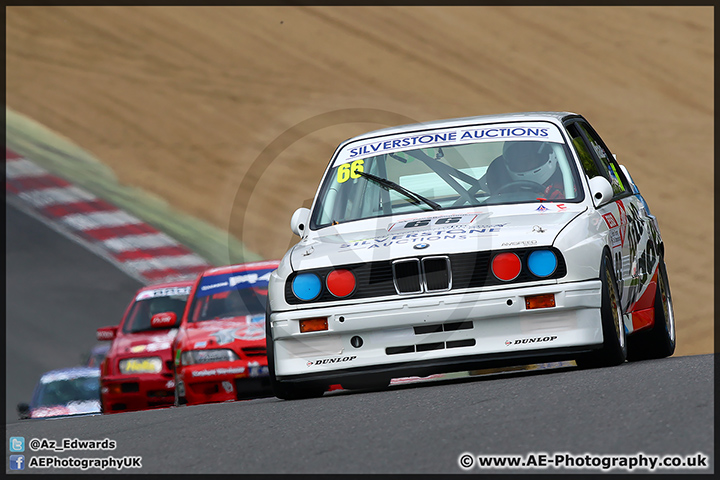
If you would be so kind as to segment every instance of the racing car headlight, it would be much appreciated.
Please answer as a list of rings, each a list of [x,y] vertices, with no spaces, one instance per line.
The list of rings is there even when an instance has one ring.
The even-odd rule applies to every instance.
[[[239,358],[233,350],[227,349],[208,349],[204,350],[192,350],[183,352],[181,357],[183,365],[188,365],[239,360]]]
[[[538,277],[546,277],[552,274],[555,270],[557,268],[558,262],[556,255],[550,250],[535,250],[527,257],[527,265],[532,274]]]
[[[329,292],[336,297],[345,297],[351,294],[355,290],[356,282],[355,276],[351,271],[344,269],[337,269],[329,273],[326,279],[326,285]]]
[[[303,273],[296,276],[292,281],[292,290],[294,295],[301,300],[307,301],[315,299],[320,293],[322,284],[318,276],[312,273]]]
[[[520,274],[522,265],[519,257],[514,253],[507,252],[509,253],[501,253],[496,255],[493,259],[491,265],[492,271],[496,278],[505,281],[509,281],[515,279]]]
[[[162,360],[158,357],[136,357],[134,358],[127,358],[119,361],[119,369],[122,374],[158,373],[162,371]]]

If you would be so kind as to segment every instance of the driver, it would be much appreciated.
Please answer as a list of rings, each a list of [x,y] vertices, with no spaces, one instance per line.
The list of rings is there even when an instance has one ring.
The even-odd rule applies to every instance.
[[[558,160],[550,145],[546,142],[524,141],[512,141],[503,143],[503,156],[506,168],[513,182],[524,181],[534,182],[544,187],[544,198],[550,200],[565,198],[563,187],[562,174],[558,168]]]

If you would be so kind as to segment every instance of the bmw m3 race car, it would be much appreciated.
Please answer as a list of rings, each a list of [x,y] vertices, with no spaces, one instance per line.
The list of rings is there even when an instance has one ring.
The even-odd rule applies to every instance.
[[[98,340],[113,340],[101,366],[101,396],[103,412],[107,414],[172,406],[175,399],[174,369],[172,358],[172,346],[193,282],[189,280],[153,284],[139,289],[129,304],[119,325],[99,328],[97,334]]]
[[[100,414],[100,371],[95,367],[87,367],[83,366],[53,370],[43,374],[34,390],[30,403],[21,403],[17,406],[20,419],[60,417],[81,415]]]
[[[271,394],[268,377],[264,327],[268,278],[278,265],[278,261],[267,261],[210,268],[198,276],[193,286],[174,346],[176,404],[197,404],[244,399]]]
[[[573,360],[581,367],[613,366],[627,361],[671,356],[675,347],[675,325],[662,241],[657,221],[627,171],[584,117],[570,112],[525,112],[446,120],[388,128],[351,138],[339,145],[329,163],[310,210],[302,207],[292,215],[291,230],[302,238],[285,256],[270,278],[266,332],[270,379],[276,396],[288,399],[321,395],[328,384],[341,383],[345,388],[386,387],[391,378],[535,363]]]

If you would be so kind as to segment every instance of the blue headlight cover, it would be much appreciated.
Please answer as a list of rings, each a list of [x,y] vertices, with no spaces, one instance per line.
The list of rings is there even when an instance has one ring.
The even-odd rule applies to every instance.
[[[527,263],[528,267],[533,274],[539,277],[546,277],[552,274],[557,267],[558,262],[554,253],[549,250],[535,250],[528,256]]]
[[[322,284],[318,276],[311,273],[302,273],[295,277],[292,282],[292,290],[295,296],[301,300],[307,301],[316,298],[320,293]]]

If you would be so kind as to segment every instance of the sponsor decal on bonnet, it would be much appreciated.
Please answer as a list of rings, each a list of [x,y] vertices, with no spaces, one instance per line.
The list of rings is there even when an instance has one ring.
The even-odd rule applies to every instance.
[[[211,336],[215,336],[217,345],[222,345],[230,343],[236,339],[241,340],[259,340],[265,338],[265,330],[256,324],[249,324],[219,330],[211,334]]]
[[[476,227],[460,227],[428,230],[420,232],[402,233],[360,240],[349,243],[344,243],[339,247],[341,250],[364,249],[371,249],[384,247],[388,247],[395,244],[401,244],[426,243],[431,241],[446,240],[456,241],[485,236],[497,235],[500,230],[509,223],[498,224],[479,225]]]

